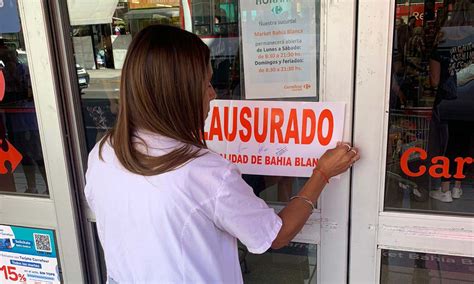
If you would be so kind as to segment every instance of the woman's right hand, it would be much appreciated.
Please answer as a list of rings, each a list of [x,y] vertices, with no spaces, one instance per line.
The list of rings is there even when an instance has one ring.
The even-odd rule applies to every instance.
[[[340,174],[347,170],[353,163],[357,161],[360,157],[356,150],[349,143],[338,143],[334,149],[327,150],[318,161],[315,171],[319,170],[321,175],[316,178],[310,178],[296,196],[303,197],[294,199],[283,209],[279,212],[279,216],[282,218],[283,224],[277,236],[272,244],[272,248],[277,249],[286,246],[296,235],[302,229],[312,212],[305,199],[309,199],[313,205],[317,200],[325,186],[325,182],[320,177],[324,178],[325,181],[332,177]]]
[[[328,179],[332,177],[336,176],[344,172],[353,165],[356,161],[360,159],[360,156],[357,149],[353,147],[347,142],[338,142],[336,147],[325,152],[318,161],[316,168],[316,170],[320,170],[322,172],[326,175]]]

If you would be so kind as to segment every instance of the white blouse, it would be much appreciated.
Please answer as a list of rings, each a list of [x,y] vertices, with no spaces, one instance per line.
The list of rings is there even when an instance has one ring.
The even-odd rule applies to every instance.
[[[282,225],[281,219],[264,201],[254,195],[252,188],[245,183],[237,167],[217,154],[206,150],[204,155],[171,172],[149,177],[133,174],[126,170],[120,163],[110,145],[106,142],[102,153],[104,161],[100,160],[98,154],[98,145],[91,151],[86,175],[87,183],[85,190],[87,201],[96,217],[98,233],[105,255],[108,276],[118,283],[243,283],[236,242],[238,238],[253,253],[262,253],[269,249]],[[146,133],[140,133],[140,137],[144,139],[149,146],[148,151],[149,155],[160,155],[181,144],[176,141],[162,136]]]

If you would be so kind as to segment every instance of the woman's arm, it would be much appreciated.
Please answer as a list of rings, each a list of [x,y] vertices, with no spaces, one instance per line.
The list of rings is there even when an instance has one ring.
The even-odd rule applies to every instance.
[[[356,149],[350,147],[348,143],[340,143],[336,148],[327,151],[318,161],[318,165],[309,179],[298,194],[298,196],[307,197],[314,205],[327,182],[327,179],[345,172],[355,161],[357,161],[360,157]],[[282,226],[277,236],[273,242],[271,247],[277,249],[287,245],[303,227],[312,212],[310,205],[302,198],[295,198],[289,202],[285,208],[278,214],[282,220]]]

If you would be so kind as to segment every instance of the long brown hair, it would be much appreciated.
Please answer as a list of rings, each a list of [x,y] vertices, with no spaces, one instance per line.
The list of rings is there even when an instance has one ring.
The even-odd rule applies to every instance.
[[[114,127],[109,131],[101,142],[99,151],[101,160],[104,143],[110,142],[118,159],[125,168],[133,173],[146,176],[161,174],[175,169],[200,155],[200,149],[208,148],[202,134],[204,130],[203,97],[205,93],[205,83],[210,56],[209,49],[198,36],[178,28],[164,25],[151,25],[140,31],[133,39],[127,52],[121,75],[120,98],[118,116]],[[138,130],[162,135],[180,141],[182,145],[168,153],[161,156],[152,156],[136,149],[136,143],[137,137],[147,147],[146,142],[135,135]]]

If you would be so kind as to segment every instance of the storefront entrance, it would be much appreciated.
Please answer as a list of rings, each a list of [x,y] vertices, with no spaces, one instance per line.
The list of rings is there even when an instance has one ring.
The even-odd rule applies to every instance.
[[[209,146],[243,167],[244,179],[253,187],[254,193],[264,199],[277,211],[300,189],[308,177],[307,173],[288,173],[288,163],[308,164],[305,168],[310,168],[315,161],[304,156],[297,161],[299,148],[295,146],[302,137],[311,133],[288,135],[288,128],[284,124],[280,131],[283,140],[293,141],[292,146],[286,148],[283,141],[268,143],[270,139],[262,143],[239,145],[243,139],[241,135],[232,135],[232,127],[239,127],[241,122],[231,121],[228,129],[222,119],[226,107],[236,112],[234,117],[240,117],[243,109],[247,107],[253,110],[249,117],[260,117],[260,122],[252,120],[252,126],[261,137],[273,135],[273,110],[282,109],[283,120],[289,120],[292,106],[298,108],[297,119],[301,119],[304,106],[314,107],[315,102],[343,102],[338,120],[339,136],[351,137],[352,106],[354,43],[339,45],[340,38],[354,38],[355,5],[351,3],[339,6],[326,5],[314,0],[291,3],[286,0],[275,6],[269,2],[213,1],[171,1],[164,6],[156,5],[157,1],[124,2],[117,5],[111,25],[112,35],[102,35],[102,43],[93,46],[89,30],[98,30],[94,21],[77,26],[74,19],[83,19],[77,10],[69,9],[74,55],[78,64],[84,66],[93,59],[100,63],[98,69],[87,70],[90,76],[90,84],[81,90],[80,103],[74,106],[81,110],[77,115],[83,118],[85,132],[83,137],[88,151],[114,123],[118,101],[120,70],[127,47],[134,35],[147,25],[157,23],[177,25],[199,35],[211,50],[211,62],[214,73],[212,83],[217,93],[217,99],[209,116],[207,132]],[[305,228],[289,246],[280,250],[271,250],[262,255],[251,255],[244,246],[238,248],[245,281],[249,283],[272,282],[344,282],[347,276],[347,265],[334,266],[333,260],[347,258],[350,174],[348,173],[331,182]],[[92,228],[94,226],[94,217],[86,207],[85,212]],[[276,133],[274,139],[280,140]],[[261,160],[259,167],[257,155]]]
[[[277,211],[302,187],[316,161],[313,156],[331,147],[339,140],[350,141],[361,151],[362,158],[351,171],[331,180],[318,202],[317,207],[300,234],[287,247],[255,256],[239,245],[239,258],[245,283],[474,283],[473,158],[474,154],[472,87],[474,83],[472,49],[474,7],[470,1],[322,1],[316,0],[278,1],[201,0],[95,1],[41,1],[18,1],[19,21],[15,29],[14,18],[8,20],[9,28],[0,17],[0,74],[5,77],[5,96],[0,92],[0,145],[7,145],[0,159],[0,235],[9,229],[50,236],[50,251],[44,255],[45,246],[35,252],[57,265],[57,279],[66,283],[105,283],[106,268],[95,226],[95,218],[86,203],[83,192],[88,153],[114,123],[117,111],[122,66],[128,46],[135,34],[148,25],[158,23],[178,26],[196,34],[211,48],[212,82],[217,94],[207,122],[206,135],[210,147],[239,166],[246,181],[256,194]],[[5,244],[19,238],[1,235],[0,252],[21,254]],[[10,57],[24,79],[14,81],[7,61]],[[1,260],[0,271],[22,263]],[[16,6],[17,0],[3,0]],[[32,242],[46,239],[35,237]]]

